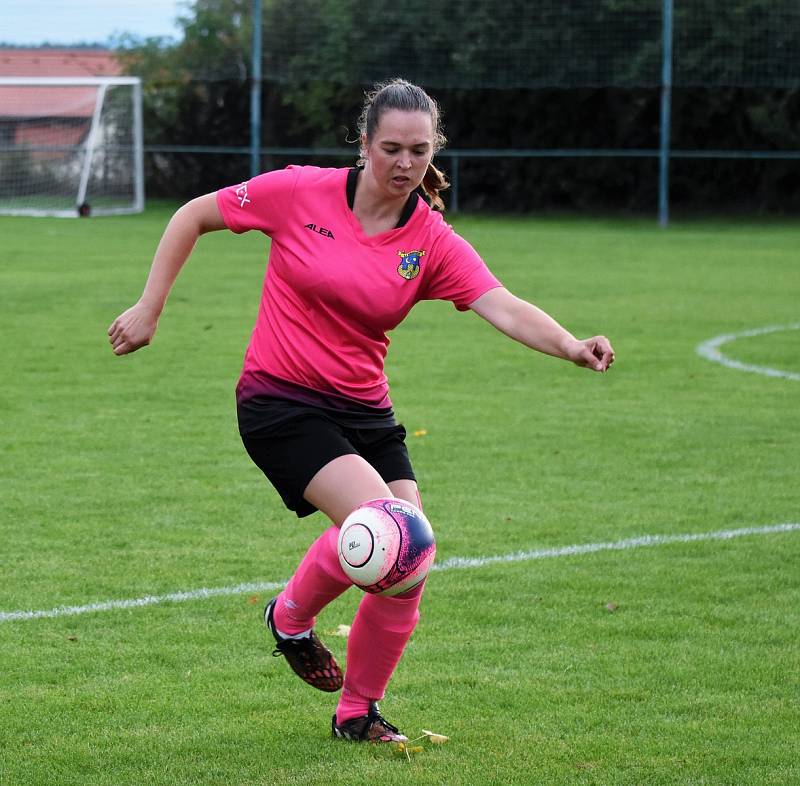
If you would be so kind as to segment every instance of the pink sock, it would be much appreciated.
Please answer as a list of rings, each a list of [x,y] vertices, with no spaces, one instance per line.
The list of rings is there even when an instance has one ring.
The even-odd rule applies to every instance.
[[[329,603],[350,587],[352,583],[342,571],[337,554],[338,528],[332,525],[311,545],[296,571],[278,598],[273,615],[274,622],[277,628],[287,634],[301,633],[314,626],[317,614]]]
[[[347,663],[343,689],[336,712],[337,723],[367,714],[370,703],[383,698],[386,687],[401,657],[407,642],[419,619],[419,605],[425,582],[408,592],[394,597],[366,594],[360,604],[348,638]]]

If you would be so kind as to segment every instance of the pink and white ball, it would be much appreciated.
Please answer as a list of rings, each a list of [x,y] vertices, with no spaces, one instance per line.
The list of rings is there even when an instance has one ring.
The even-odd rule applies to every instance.
[[[435,558],[435,538],[430,524],[420,509],[404,500],[393,498],[382,498],[363,503],[347,517],[340,528],[338,543],[338,555],[343,571],[359,588],[369,593],[393,596],[411,590],[425,579]]]

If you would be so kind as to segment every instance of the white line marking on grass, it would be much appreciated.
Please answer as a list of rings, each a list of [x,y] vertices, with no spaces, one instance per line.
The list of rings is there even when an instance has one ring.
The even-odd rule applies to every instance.
[[[172,602],[177,603],[214,597],[282,589],[287,582],[277,582],[245,583],[234,586],[217,588],[202,588],[194,590],[182,591],[156,596],[145,596],[138,598],[98,602],[79,606],[62,606],[48,610],[26,611],[0,612],[0,622],[31,619],[70,616],[96,612],[135,608]]]
[[[800,322],[787,325],[779,325],[763,327],[732,334],[720,335],[699,344],[696,349],[698,355],[713,362],[719,363],[729,368],[768,376],[800,381],[800,373],[785,371],[768,367],[744,363],[726,357],[719,349],[722,345],[738,339],[772,333],[793,330],[800,330]]]
[[[800,531],[800,523],[784,523],[759,527],[750,527],[701,533],[669,535],[647,535],[618,541],[582,544],[528,551],[520,551],[504,555],[477,557],[454,557],[434,565],[433,571],[477,568],[492,564],[518,562],[587,554],[603,551],[617,551],[679,543],[690,543],[702,541],[727,540],[740,537]],[[216,597],[279,590],[285,586],[286,581],[245,583],[229,587],[203,588],[154,596],[146,596],[134,599],[105,601],[78,606],[62,606],[48,610],[0,612],[0,622],[79,615],[89,613],[135,608],[166,603],[176,603]]]
[[[678,543],[688,543],[700,541],[725,540],[745,536],[800,531],[800,523],[786,523],[761,527],[751,527],[702,533],[675,535],[648,535],[612,542],[582,544],[530,551],[522,551],[504,555],[472,558],[454,557],[433,566],[433,570],[444,570],[479,567],[491,564],[535,560],[556,557],[580,555],[604,551],[623,550]]]

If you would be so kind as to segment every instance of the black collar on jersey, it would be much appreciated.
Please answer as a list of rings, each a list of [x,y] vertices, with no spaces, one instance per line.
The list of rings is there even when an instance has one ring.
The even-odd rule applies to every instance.
[[[349,170],[347,179],[346,190],[348,206],[351,211],[353,210],[359,172],[363,170],[363,166],[356,166]],[[411,192],[404,206],[395,228],[400,228],[406,225],[413,214],[420,196],[417,190]]]

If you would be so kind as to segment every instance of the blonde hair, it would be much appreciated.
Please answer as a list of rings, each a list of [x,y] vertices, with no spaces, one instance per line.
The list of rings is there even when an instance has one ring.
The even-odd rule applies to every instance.
[[[434,136],[433,141],[433,150],[434,154],[444,147],[447,141],[441,127],[441,113],[437,102],[420,87],[400,78],[396,78],[376,85],[371,92],[366,93],[362,111],[358,121],[358,129],[360,136],[371,142],[378,127],[382,114],[389,110],[397,110],[409,112],[419,111],[428,114],[431,118]],[[434,209],[444,211],[444,203],[439,194],[450,186],[443,172],[430,163],[423,179],[422,186]],[[364,164],[363,150],[358,164]]]

